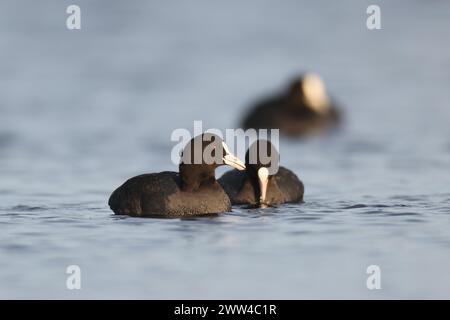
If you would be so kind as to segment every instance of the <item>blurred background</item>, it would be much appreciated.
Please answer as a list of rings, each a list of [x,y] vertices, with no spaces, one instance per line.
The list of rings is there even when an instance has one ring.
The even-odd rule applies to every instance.
[[[3,0],[0,5],[0,298],[337,298],[450,298],[450,235],[450,86],[450,1],[358,1],[170,1],[41,1]],[[283,140],[280,147],[281,163],[296,172],[306,185],[305,204],[257,211],[240,208],[216,218],[160,220],[114,217],[106,204],[109,194],[126,179],[136,174],[178,169],[170,162],[171,132],[178,127],[193,130],[193,120],[202,120],[205,128],[235,128],[248,107],[261,97],[282,90],[292,77],[307,70],[321,74],[331,95],[337,99],[345,111],[345,122],[340,132],[303,141]],[[65,270],[70,263],[82,267],[82,290],[67,290]],[[366,289],[366,266],[377,263],[382,269],[382,290]],[[367,7],[373,3],[381,7],[382,30],[366,29]],[[66,29],[66,8],[73,3],[81,7],[81,30]]]

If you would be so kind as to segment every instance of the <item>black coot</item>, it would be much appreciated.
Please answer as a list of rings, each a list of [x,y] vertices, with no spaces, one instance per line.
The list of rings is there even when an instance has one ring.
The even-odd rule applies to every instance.
[[[229,149],[220,137],[214,134],[204,133],[191,140],[184,148],[179,166],[179,172],[163,172],[139,175],[128,180],[111,194],[108,204],[113,212],[120,215],[170,217],[201,215],[225,212],[231,211],[231,204],[229,198],[215,178],[215,170],[218,166],[226,164],[243,171],[245,167],[243,162],[230,153]]]
[[[231,202],[236,205],[243,204],[255,205],[263,207],[285,203],[297,203],[303,201],[304,189],[304,185],[294,173],[288,169],[279,166],[279,154],[274,146],[268,140],[258,140],[251,145],[246,154],[246,170],[242,171],[234,170],[227,172],[218,180],[230,198]]]
[[[295,137],[310,135],[336,126],[340,121],[341,116],[339,110],[327,95],[325,85],[319,76],[314,74],[308,74],[293,81],[288,89],[284,92],[261,102],[252,108],[245,118],[241,126],[245,129],[279,129],[281,134],[288,136]]]

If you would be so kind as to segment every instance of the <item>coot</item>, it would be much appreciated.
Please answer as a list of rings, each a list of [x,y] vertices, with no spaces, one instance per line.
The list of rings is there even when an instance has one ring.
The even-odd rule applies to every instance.
[[[245,171],[232,170],[227,172],[218,180],[230,198],[232,204],[237,205],[246,204],[264,207],[286,203],[297,203],[303,201],[304,189],[304,185],[294,173],[288,169],[279,165],[279,153],[269,140],[258,140],[246,151],[246,167]]]
[[[294,80],[286,91],[280,94],[262,101],[256,104],[245,117],[241,126],[245,129],[279,129],[281,134],[286,136],[297,137],[305,136],[320,132],[337,126],[340,121],[341,117],[340,111],[334,102],[328,96],[323,82],[319,76],[315,74],[307,74]]]
[[[142,216],[172,217],[204,215],[231,211],[231,204],[227,195],[215,178],[215,169],[219,166],[226,164],[240,170],[245,170],[245,164],[235,156],[231,154],[227,146],[219,136],[207,132],[192,139],[184,148],[179,166],[179,172],[165,172],[145,174],[131,178],[113,192],[108,203],[113,212],[119,215]]]

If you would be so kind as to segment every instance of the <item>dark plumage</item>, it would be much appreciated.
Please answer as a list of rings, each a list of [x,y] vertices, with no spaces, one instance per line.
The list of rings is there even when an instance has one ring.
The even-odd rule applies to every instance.
[[[249,149],[246,154],[246,171],[231,170],[227,172],[218,180],[228,195],[233,205],[238,205],[245,204],[263,206],[261,207],[285,203],[297,203],[303,201],[304,189],[304,185],[293,172],[286,168],[278,166],[279,154],[270,142],[266,140],[257,140]],[[267,157],[270,162],[262,161],[261,154]],[[265,197],[262,190],[265,183]],[[252,158],[252,152],[257,156]],[[259,153],[262,147],[263,153]],[[266,175],[260,173],[266,173]]]
[[[179,167],[179,172],[163,172],[139,175],[128,180],[113,192],[108,203],[112,211],[116,214],[136,216],[174,217],[212,214],[231,211],[231,204],[227,195],[215,178],[215,170],[219,165],[227,164],[242,170],[245,168],[244,164],[229,152],[228,148],[218,136],[206,133],[191,140],[184,149]],[[204,154],[211,155],[210,161],[205,160]],[[206,154],[205,150],[210,151]]]
[[[245,129],[279,129],[281,134],[288,136],[303,136],[313,134],[336,126],[340,121],[340,112],[333,102],[328,99],[323,81],[316,75],[312,74],[308,74],[292,82],[288,90],[276,96],[267,99],[255,105],[245,117],[241,126]]]

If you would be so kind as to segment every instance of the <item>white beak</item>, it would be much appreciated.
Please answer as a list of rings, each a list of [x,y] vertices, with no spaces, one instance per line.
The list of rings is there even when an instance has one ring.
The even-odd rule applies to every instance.
[[[223,158],[224,163],[240,171],[245,170],[245,163],[242,161],[237,157],[231,153],[227,145],[223,142],[222,141],[222,145],[224,149],[226,154]]]
[[[260,193],[260,203],[261,207],[267,207],[266,200],[267,188],[268,182],[269,172],[268,168],[262,167],[258,170],[258,177],[261,195]]]
[[[240,171],[245,170],[245,163],[243,162],[238,158],[232,154],[230,153],[229,153],[223,157],[223,159],[224,163]]]

